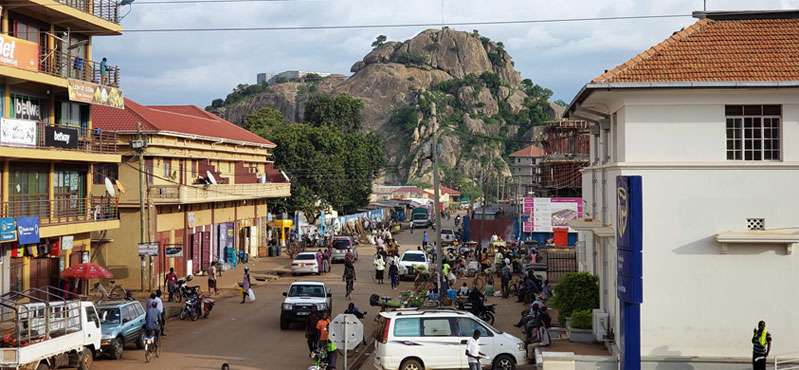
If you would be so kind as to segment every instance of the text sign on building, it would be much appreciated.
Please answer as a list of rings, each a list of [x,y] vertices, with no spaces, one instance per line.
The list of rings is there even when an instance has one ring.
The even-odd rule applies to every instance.
[[[535,198],[525,197],[523,205],[523,213],[529,215],[528,221],[523,224],[523,232],[553,232],[553,227],[569,227],[569,222],[582,218],[584,210],[582,198],[576,197]],[[570,229],[571,232],[575,231]]]
[[[69,148],[72,149],[77,148],[78,144],[78,129],[70,128],[47,126],[45,128],[45,145],[49,147]]]
[[[17,217],[16,220],[18,235],[18,242],[20,245],[37,244],[40,242],[40,236],[39,231],[40,219],[36,216],[28,216],[24,217]]]
[[[21,95],[12,95],[12,114],[14,118],[27,120],[40,121],[42,120],[42,106],[40,99]]]
[[[29,41],[5,35],[0,36],[0,64],[33,71],[39,71],[39,45],[34,42]]]
[[[6,145],[29,146],[35,146],[37,142],[36,137],[36,122],[28,120],[3,118],[0,122],[0,144]]]
[[[17,235],[16,222],[14,218],[10,217],[0,218],[0,242],[4,242],[13,241],[17,239]]]
[[[165,245],[164,253],[166,257],[183,257],[183,245],[167,245],[166,247]]]
[[[73,79],[68,79],[68,90],[69,100],[77,102],[81,102],[90,104],[107,106],[120,109],[124,109],[124,97],[121,89],[115,87],[102,85],[86,81]]]
[[[620,300],[630,303],[642,303],[642,209],[641,176],[618,176],[616,189],[617,207],[617,218],[616,222],[617,236],[617,259],[618,291]]]
[[[159,247],[158,243],[139,243],[138,246],[138,254],[141,256],[157,256]]]

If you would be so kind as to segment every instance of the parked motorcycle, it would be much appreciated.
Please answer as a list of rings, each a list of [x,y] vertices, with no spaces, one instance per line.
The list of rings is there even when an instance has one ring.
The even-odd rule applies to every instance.
[[[467,300],[457,300],[456,302],[459,310],[466,311],[470,312],[484,321],[492,325],[494,324],[495,318],[495,304],[483,305],[483,309],[476,313],[472,303]]]
[[[187,318],[191,318],[192,321],[196,321],[200,316],[200,310],[201,298],[199,292],[199,286],[192,287],[188,287],[183,290],[184,298],[185,299],[184,306],[179,315],[179,320],[184,320]]]
[[[178,279],[175,286],[175,291],[173,294],[173,298],[179,303],[185,298],[188,288],[188,284],[192,279],[192,275],[188,275],[185,279]]]
[[[215,302],[213,299],[206,295],[205,294],[201,294],[200,296],[200,300],[202,304],[202,316],[203,318],[207,318],[214,306]]]

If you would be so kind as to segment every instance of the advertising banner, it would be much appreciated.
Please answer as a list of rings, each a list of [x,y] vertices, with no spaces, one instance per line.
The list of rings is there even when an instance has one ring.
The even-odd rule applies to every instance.
[[[579,219],[583,217],[583,203],[582,198],[533,198],[532,206],[529,213],[530,217],[529,225],[525,225],[525,230],[532,228],[532,232],[552,232],[554,227],[568,227],[570,221]],[[570,232],[575,231],[570,228]]]
[[[119,88],[102,85],[86,81],[74,79],[68,79],[68,94],[71,101],[81,102],[91,104],[108,106],[120,109],[124,109],[124,97],[122,92]]]
[[[74,240],[74,236],[62,236],[61,239],[61,249],[65,251],[71,250],[73,248]]]
[[[168,245],[166,246],[165,247],[165,253],[166,257],[182,257],[183,255],[183,245]]]
[[[158,243],[139,243],[138,246],[138,254],[141,256],[157,256],[159,247]]]
[[[15,219],[11,217],[0,218],[0,242],[13,241],[17,239],[17,235],[16,224]]]
[[[5,35],[0,35],[0,64],[33,71],[39,71],[39,45],[33,42]]]
[[[7,145],[36,146],[36,122],[28,120],[3,118],[0,122],[0,144]]]
[[[43,117],[42,112],[42,104],[40,99],[38,98],[14,94],[11,97],[12,102],[11,109],[11,114],[13,118],[26,120],[41,121]]]
[[[73,149],[78,147],[78,130],[73,128],[65,128],[61,127],[45,126],[45,145],[49,147],[69,148]]]
[[[36,244],[40,243],[39,227],[40,219],[36,216],[27,216],[25,217],[17,217],[16,220],[18,235],[18,241],[19,245]]]

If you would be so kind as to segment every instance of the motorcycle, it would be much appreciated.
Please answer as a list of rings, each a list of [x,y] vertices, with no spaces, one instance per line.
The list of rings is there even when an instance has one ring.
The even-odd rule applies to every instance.
[[[200,299],[202,306],[202,318],[207,318],[213,308],[215,301],[211,298],[205,295],[206,294],[202,294],[200,295]]]
[[[178,279],[175,286],[173,295],[176,302],[180,303],[185,296],[186,291],[187,287],[187,283],[192,280],[192,275],[188,275],[185,279]]]
[[[191,318],[192,321],[196,321],[200,316],[200,310],[201,298],[199,292],[199,285],[194,287],[188,288],[185,291],[184,299],[185,297],[184,307],[179,314],[179,319],[184,320],[187,318]]]
[[[467,300],[461,300],[457,300],[457,305],[459,310],[466,311],[470,312],[482,320],[492,325],[494,324],[495,318],[495,304],[483,305],[483,309],[476,313],[472,303]]]

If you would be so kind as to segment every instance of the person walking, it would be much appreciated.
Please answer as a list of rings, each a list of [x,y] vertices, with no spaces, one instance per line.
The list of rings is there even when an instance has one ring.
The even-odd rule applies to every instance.
[[[354,266],[351,260],[345,260],[344,272],[342,277],[342,281],[345,281],[346,285],[346,298],[351,299],[351,294],[354,289],[354,282],[356,279]]]
[[[251,283],[250,279],[249,268],[245,265],[244,272],[244,273],[242,281],[242,299],[240,303],[243,304],[246,302],[246,298],[247,298],[249,294],[249,290],[251,289]]]
[[[423,233],[422,246],[425,247],[426,247],[429,242],[429,236],[427,231],[425,230]]]
[[[389,274],[391,283],[391,287],[392,289],[396,289],[398,287],[399,283],[399,271],[398,266],[394,258],[390,256],[389,269]]]
[[[755,330],[752,338],[753,350],[753,370],[766,370],[767,357],[769,355],[772,343],[772,338],[766,327],[766,323],[763,321],[759,321],[758,326]]]
[[[323,348],[327,344],[329,337],[329,328],[330,320],[329,315],[330,315],[328,311],[323,311],[321,317],[316,324],[316,329],[319,334],[319,348]]]
[[[307,318],[305,328],[305,335],[308,347],[309,352],[313,354],[315,350],[319,348],[319,332],[316,328],[316,324],[317,324],[320,318],[319,314],[315,306],[311,306],[311,311]]]
[[[479,346],[480,330],[474,330],[472,337],[467,340],[466,347],[466,354],[468,361],[469,366],[469,370],[481,370],[480,359],[486,355],[479,351]]]
[[[213,290],[213,294],[216,295],[218,294],[217,281],[217,271],[216,264],[212,263],[210,267],[208,278],[208,291],[210,295],[211,293],[212,288]]]
[[[155,296],[153,300],[156,304],[159,312],[160,322],[159,320],[160,332],[161,336],[166,336],[165,331],[165,311],[162,299],[161,300],[162,292],[160,289],[156,289]]]
[[[500,271],[502,296],[505,300],[508,298],[510,291],[510,281],[512,277],[512,272],[510,267],[508,263],[504,263]]]
[[[178,279],[173,267],[170,267],[169,272],[165,276],[165,284],[168,290],[168,302],[173,302],[173,297],[175,293],[175,289]]]
[[[380,253],[376,254],[374,259],[375,273],[375,278],[378,284],[384,284],[384,279],[385,261]]]

